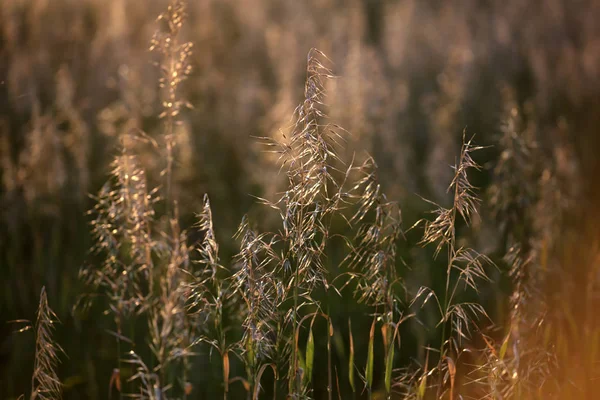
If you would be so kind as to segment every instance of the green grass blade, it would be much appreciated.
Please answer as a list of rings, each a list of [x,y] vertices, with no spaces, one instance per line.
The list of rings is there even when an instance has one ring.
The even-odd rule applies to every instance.
[[[375,329],[375,325],[376,321],[374,319],[373,321],[370,332],[368,348],[368,353],[366,369],[365,374],[366,383],[368,388],[372,388],[373,378],[374,356],[374,347]]]
[[[354,360],[355,356],[354,349],[354,343],[351,324],[351,320],[349,318],[348,322],[349,330],[349,340],[350,352],[349,356],[348,375],[349,382],[353,392],[355,392],[354,365]]]
[[[312,378],[313,365],[314,359],[314,341],[313,330],[311,326],[306,346],[306,353],[305,362],[306,366],[305,375],[305,381],[307,384],[311,382]]]
[[[395,346],[394,345],[394,340],[390,341],[390,345],[387,353],[385,371],[385,383],[386,393],[389,394],[391,393],[391,385],[393,366]]]
[[[417,395],[419,400],[423,399],[425,395],[427,384],[427,375],[423,375],[420,382]]]
[[[499,358],[502,362],[504,358],[507,350],[508,348],[509,340],[511,336],[511,332],[509,331],[501,346],[499,353]]]

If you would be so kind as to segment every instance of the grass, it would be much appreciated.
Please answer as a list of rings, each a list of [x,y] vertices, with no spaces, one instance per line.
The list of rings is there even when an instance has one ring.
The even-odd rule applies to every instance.
[[[584,236],[574,204],[581,189],[573,171],[568,143],[557,145],[551,158],[537,139],[534,114],[508,87],[503,90],[502,130],[495,146],[499,156],[493,165],[479,165],[491,147],[478,145],[465,129],[461,141],[449,143],[451,124],[465,92],[452,86],[461,70],[451,63],[439,79],[443,94],[430,124],[441,131],[430,158],[441,162],[418,169],[417,176],[434,175],[448,187],[446,195],[430,190],[435,202],[415,195],[409,202],[386,194],[391,179],[384,178],[390,155],[380,151],[373,155],[353,152],[353,133],[340,126],[329,104],[344,76],[334,77],[336,66],[322,50],[310,49],[304,70],[304,92],[288,123],[276,116],[278,133],[253,135],[271,171],[279,170],[273,190],[255,194],[240,223],[235,214],[224,217],[212,193],[198,196],[185,179],[192,159],[187,115],[196,112],[186,96],[194,97],[197,50],[185,40],[193,14],[184,0],[171,0],[157,19],[149,46],[156,61],[155,128],[148,132],[135,114],[146,107],[129,103],[122,115],[111,109],[99,117],[124,119],[112,133],[118,140],[106,181],[92,198],[94,205],[88,213],[92,243],[85,267],[80,269],[81,292],[72,309],[74,325],[90,319],[101,321],[99,359],[70,354],[63,364],[92,372],[84,383],[70,377],[59,379],[62,348],[51,334],[57,319],[42,288],[37,316],[31,398],[57,399],[77,385],[88,387],[84,397],[98,398],[103,386],[109,399],[137,398],[154,400],[212,398],[281,399],[438,399],[485,398],[496,399],[593,398],[597,376],[600,330],[592,309],[597,300],[594,229]],[[63,97],[56,111],[65,119],[59,124],[35,106],[21,166],[21,178],[46,163],[36,146],[61,148],[61,126],[68,125],[73,146],[88,141],[70,96]],[[89,153],[75,152],[46,171],[53,179],[39,193],[29,186],[28,201],[62,190],[72,177],[61,179],[67,164],[83,164]],[[5,158],[5,187],[13,187],[10,158]],[[457,149],[452,169],[442,162],[447,149]],[[384,125],[385,113],[376,110],[372,130]],[[582,277],[568,268],[580,262],[588,266]],[[581,310],[572,289],[585,287]],[[269,41],[286,40],[285,32],[272,31]],[[52,268],[42,279],[58,285]],[[57,82],[67,94],[67,72]],[[357,109],[370,108],[354,97],[350,101]],[[485,229],[493,224],[498,232],[489,239]],[[122,68],[123,83],[136,78]],[[284,105],[297,95],[279,94]],[[238,231],[230,236],[229,220],[234,220]],[[186,213],[191,207],[198,211],[192,222]],[[286,69],[272,72],[285,82]],[[474,182],[483,181],[488,190],[479,190]],[[207,148],[226,158],[218,146]],[[593,245],[582,249],[581,236]],[[301,67],[286,64],[290,72]]]
[[[37,320],[35,328],[36,334],[36,347],[34,371],[32,377],[31,399],[60,399],[62,394],[61,383],[57,374],[56,369],[59,360],[58,356],[62,349],[59,345],[55,343],[52,337],[52,333],[53,325],[56,320],[56,316],[48,304],[47,295],[43,287],[40,296],[40,302],[37,315]]]

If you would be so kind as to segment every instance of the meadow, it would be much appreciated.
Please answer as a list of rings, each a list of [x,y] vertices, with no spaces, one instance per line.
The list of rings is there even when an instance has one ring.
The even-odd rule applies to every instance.
[[[449,399],[594,399],[600,376],[600,270],[599,190],[600,110],[600,5],[593,1],[541,0],[476,2],[369,0],[158,0],[141,3],[125,0],[4,0],[0,5],[0,393],[2,399]]]

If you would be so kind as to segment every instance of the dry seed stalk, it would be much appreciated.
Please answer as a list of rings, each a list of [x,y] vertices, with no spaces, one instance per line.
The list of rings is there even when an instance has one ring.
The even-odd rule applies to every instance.
[[[183,108],[191,108],[191,104],[179,97],[179,87],[188,77],[192,70],[190,62],[193,44],[189,42],[180,43],[180,34],[187,16],[187,3],[183,0],[171,0],[166,11],[158,17],[158,21],[162,23],[162,28],[156,31],[152,39],[150,50],[159,52],[163,58],[160,64],[160,71],[161,75],[159,82],[162,92],[162,111],[158,118],[164,119],[165,130],[164,137],[166,148],[166,156],[167,164],[164,173],[166,181],[166,200],[169,208],[174,200],[172,190],[172,179],[174,156],[174,151],[176,143],[174,132],[175,126],[178,122],[178,116]]]
[[[533,328],[543,320],[545,312],[544,296],[540,289],[539,265],[546,263],[536,250],[535,225],[538,220],[548,220],[549,216],[539,216],[543,214],[555,214],[555,211],[541,214],[536,208],[536,203],[540,204],[542,188],[540,184],[543,175],[541,161],[543,155],[534,139],[535,125],[530,123],[525,124],[510,90],[505,92],[506,112],[506,122],[499,140],[500,156],[493,173],[493,183],[490,188],[492,212],[498,221],[505,244],[505,262],[510,268],[509,273],[514,287],[509,300],[510,310],[510,326],[498,352],[493,346],[489,346],[486,355],[489,361],[481,367],[488,372],[490,391],[500,393],[505,397],[529,395],[542,382],[549,376],[549,356],[539,341],[539,336]]]
[[[248,225],[247,217],[244,217],[235,237],[242,237],[241,249],[236,258],[240,270],[232,276],[232,282],[233,293],[240,296],[243,300],[245,305],[245,317],[242,324],[244,331],[240,346],[246,367],[249,390],[249,394],[258,393],[260,384],[258,375],[264,364],[265,360],[271,357],[274,347],[271,337],[273,330],[274,319],[273,311],[276,307],[276,291],[277,283],[272,275],[267,269],[268,258],[264,257],[264,253],[272,251],[269,245],[263,241],[264,235],[257,235]]]
[[[468,302],[455,302],[461,287],[467,287],[477,291],[477,281],[489,279],[484,268],[485,264],[494,265],[489,258],[469,248],[457,247],[456,240],[456,219],[459,214],[468,226],[472,216],[477,213],[476,207],[479,201],[474,192],[474,188],[468,180],[467,171],[472,168],[479,169],[479,165],[471,158],[471,152],[481,149],[482,147],[472,145],[472,139],[467,141],[463,131],[463,142],[458,163],[454,166],[455,171],[453,179],[447,191],[453,191],[453,203],[451,208],[445,208],[434,203],[437,208],[434,212],[437,216],[433,222],[426,221],[422,244],[436,244],[435,255],[445,246],[448,252],[447,256],[446,281],[442,303],[433,290],[423,286],[412,301],[413,303],[425,296],[423,304],[433,297],[437,303],[441,318],[438,325],[442,325],[442,339],[440,345],[440,357],[438,362],[437,369],[440,379],[438,387],[438,398],[443,390],[443,378],[449,364],[442,361],[449,356],[453,349],[457,356],[460,352],[460,343],[463,338],[467,338],[474,319],[480,316],[488,316],[480,304]],[[453,270],[459,275],[451,286]],[[446,332],[448,321],[451,325],[450,332]],[[456,339],[453,334],[457,335]]]
[[[154,222],[154,204],[158,199],[155,191],[148,189],[145,171],[140,167],[137,157],[132,155],[124,145],[112,164],[111,179],[104,185],[96,199],[96,204],[91,212],[95,217],[91,224],[95,245],[93,250],[104,258],[101,268],[88,267],[81,270],[81,275],[95,291],[102,290],[109,298],[109,307],[115,321],[116,331],[113,333],[117,342],[117,367],[120,372],[122,341],[132,343],[133,332],[122,333],[123,325],[128,318],[137,313],[142,312],[148,307],[150,294],[154,279],[154,261],[152,256],[156,250],[156,243],[152,236],[152,229]]]
[[[400,226],[401,222],[401,214],[397,204],[389,201],[382,192],[377,175],[377,166],[372,158],[368,158],[358,170],[363,176],[356,184],[353,190],[357,199],[358,209],[352,218],[350,223],[360,223],[354,238],[355,244],[346,258],[350,270],[354,271],[351,276],[359,280],[354,294],[360,302],[364,302],[375,308],[375,315],[383,322],[382,331],[385,353],[385,383],[387,397],[391,396],[391,376],[393,367],[395,339],[397,335],[397,325],[395,321],[395,315],[401,313],[398,308],[397,285],[403,286],[396,272],[396,252],[397,242],[402,234]],[[371,391],[370,383],[365,379],[369,392]],[[368,365],[366,369],[372,369],[373,365]]]
[[[400,227],[401,219],[400,211],[396,203],[390,202],[382,192],[377,177],[376,171],[377,167],[373,159],[369,158],[360,168],[363,178],[358,181],[354,189],[360,192],[356,195],[359,208],[352,218],[351,223],[361,223],[355,236],[356,245],[347,258],[350,270],[357,270],[361,271],[356,293],[359,297],[359,302],[366,302],[373,307],[382,308],[384,312],[376,311],[386,324],[394,322],[394,313],[397,309],[397,301],[394,291],[394,285],[401,284],[396,273],[396,243],[402,234]]]
[[[48,304],[47,295],[44,286],[40,294],[40,298],[39,307],[37,312],[36,333],[36,348],[34,370],[32,377],[32,391],[30,399],[51,400],[60,400],[62,397],[62,385],[56,373],[56,368],[59,361],[58,357],[58,353],[63,351],[61,347],[52,340],[51,334],[53,329],[53,325],[58,319]]]
[[[212,211],[210,205],[209,197],[205,194],[202,212],[198,216],[199,220],[197,226],[204,234],[204,239],[197,249],[200,256],[199,263],[203,265],[203,269],[194,279],[190,285],[191,295],[188,300],[192,302],[188,305],[200,318],[201,324],[199,328],[207,331],[196,339],[195,343],[205,342],[218,351],[221,357],[223,372],[224,399],[228,397],[230,379],[229,378],[230,367],[229,360],[229,354],[234,348],[236,344],[227,342],[227,333],[223,321],[224,310],[227,306],[226,302],[230,299],[229,288],[218,274],[219,270],[226,270],[219,262],[218,248],[213,227]],[[212,322],[212,324],[205,323]]]
[[[292,128],[291,137],[288,143],[278,143],[266,138],[270,145],[279,148],[280,158],[282,166],[286,165],[289,188],[277,202],[263,201],[279,211],[282,219],[283,227],[282,232],[274,236],[273,243],[281,243],[284,248],[281,256],[277,257],[272,254],[269,262],[277,263],[285,283],[280,288],[286,298],[294,302],[280,327],[284,329],[288,322],[292,324],[292,337],[296,337],[299,327],[299,311],[301,307],[315,303],[310,294],[317,284],[324,284],[327,289],[326,269],[323,263],[323,254],[328,236],[328,229],[325,220],[337,211],[342,197],[341,185],[337,182],[333,175],[335,163],[340,162],[333,146],[342,138],[337,127],[321,123],[327,117],[322,109],[324,96],[324,80],[332,76],[330,71],[321,63],[320,58],[327,58],[319,51],[313,48],[308,55],[304,102],[295,109],[296,120]],[[292,344],[288,368],[288,388],[290,395],[296,396],[305,390],[299,387],[298,349]]]

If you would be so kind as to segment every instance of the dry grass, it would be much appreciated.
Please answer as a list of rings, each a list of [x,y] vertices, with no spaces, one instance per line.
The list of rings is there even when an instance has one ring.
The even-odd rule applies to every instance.
[[[56,316],[49,306],[45,288],[41,288],[40,299],[35,329],[36,333],[36,344],[35,363],[32,378],[32,383],[31,400],[39,399],[48,400],[60,400],[62,397],[62,386],[56,371],[59,360],[59,353],[63,351],[60,346],[53,340],[52,335],[53,325],[57,320]]]
[[[196,3],[174,0],[142,8],[117,0],[53,8],[41,0],[25,5],[9,0],[0,7],[1,34],[0,53],[8,55],[0,87],[12,114],[0,120],[1,202],[10,210],[0,243],[21,305],[42,281],[56,298],[68,281],[60,272],[62,229],[76,237],[78,222],[61,218],[73,207],[80,215],[87,205],[84,194],[109,172],[88,213],[93,247],[79,276],[84,285],[68,334],[82,336],[81,321],[94,333],[104,329],[98,348],[87,349],[58,371],[59,342],[50,335],[55,316],[43,288],[39,305],[31,398],[55,399],[85,386],[88,398],[110,397],[147,399],[246,398],[490,399],[593,398],[600,369],[600,326],[594,312],[598,299],[597,190],[586,175],[599,169],[596,160],[572,133],[596,121],[589,114],[596,85],[594,7],[569,7],[561,0],[540,9],[540,17],[523,23],[530,6],[516,1],[484,7],[350,1],[347,8],[328,0],[280,4],[256,0],[243,7],[231,0]],[[472,121],[480,128],[499,132],[493,147],[476,145],[462,128]],[[550,51],[539,34],[551,21],[561,39]],[[45,264],[30,286],[15,265]],[[50,28],[36,20],[69,17],[69,28]],[[574,47],[570,41],[570,18],[585,26]],[[55,60],[55,49],[74,51],[70,61]],[[515,47],[519,65],[504,65]],[[481,79],[493,94],[472,83]],[[477,134],[484,145],[493,138]],[[36,250],[23,258],[24,246]],[[78,64],[79,51],[88,57]]]

